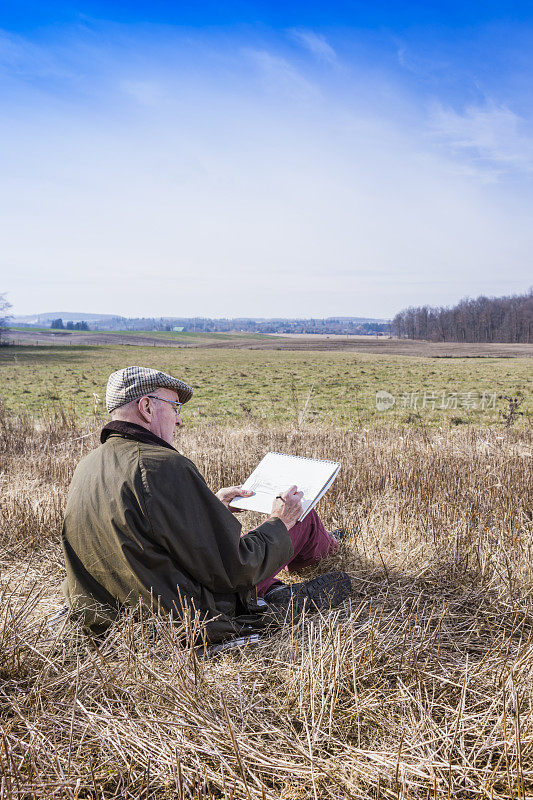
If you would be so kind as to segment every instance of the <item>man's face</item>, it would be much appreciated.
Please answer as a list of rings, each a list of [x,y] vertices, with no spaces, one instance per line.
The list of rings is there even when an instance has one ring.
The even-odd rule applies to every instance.
[[[171,445],[173,442],[175,428],[182,424],[181,416],[176,414],[175,407],[172,403],[163,401],[166,400],[178,401],[179,399],[177,392],[167,388],[159,388],[149,393],[163,399],[149,399],[151,416],[150,430],[156,435]],[[142,402],[146,402],[143,398]]]

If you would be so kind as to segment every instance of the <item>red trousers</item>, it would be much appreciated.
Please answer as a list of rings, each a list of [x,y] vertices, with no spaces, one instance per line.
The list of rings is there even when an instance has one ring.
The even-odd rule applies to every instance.
[[[339,546],[338,541],[328,533],[314,509],[302,521],[295,524],[289,533],[293,546],[294,554],[290,561],[282,568],[288,572],[293,572],[316,563],[326,556],[337,551]],[[263,597],[266,591],[275,584],[282,584],[273,576],[258,583],[256,587],[258,597]]]

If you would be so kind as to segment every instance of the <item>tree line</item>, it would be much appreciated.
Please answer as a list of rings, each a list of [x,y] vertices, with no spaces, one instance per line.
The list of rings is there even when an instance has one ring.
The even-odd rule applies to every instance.
[[[399,312],[392,321],[392,331],[397,337],[443,342],[458,342],[481,343],[493,342],[512,343],[531,343],[533,339],[533,288],[527,294],[493,298],[481,296],[474,299],[466,297],[453,307],[409,307]]]
[[[74,330],[89,331],[89,324],[85,321],[81,321],[75,322],[71,321],[67,321],[66,326],[63,322],[62,318],[57,318],[59,319],[52,320],[50,327],[53,329],[66,330]]]

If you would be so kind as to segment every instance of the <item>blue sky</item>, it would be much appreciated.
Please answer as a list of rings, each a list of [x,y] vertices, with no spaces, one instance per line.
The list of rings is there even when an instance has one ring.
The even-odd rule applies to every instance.
[[[50,310],[79,310],[130,315],[291,316],[389,316],[408,304],[451,304],[466,295],[518,293],[531,286],[533,138],[533,17],[525,3],[197,3],[3,3],[0,7],[0,284],[19,314]]]

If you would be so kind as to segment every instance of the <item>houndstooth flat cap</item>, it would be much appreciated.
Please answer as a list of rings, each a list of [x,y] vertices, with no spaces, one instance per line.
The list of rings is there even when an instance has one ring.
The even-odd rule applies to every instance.
[[[184,382],[165,373],[154,369],[136,366],[131,366],[112,373],[108,380],[106,391],[106,406],[109,413],[121,406],[154,391],[159,388],[168,388],[177,392],[180,402],[185,403],[189,401],[193,394],[193,389]]]

